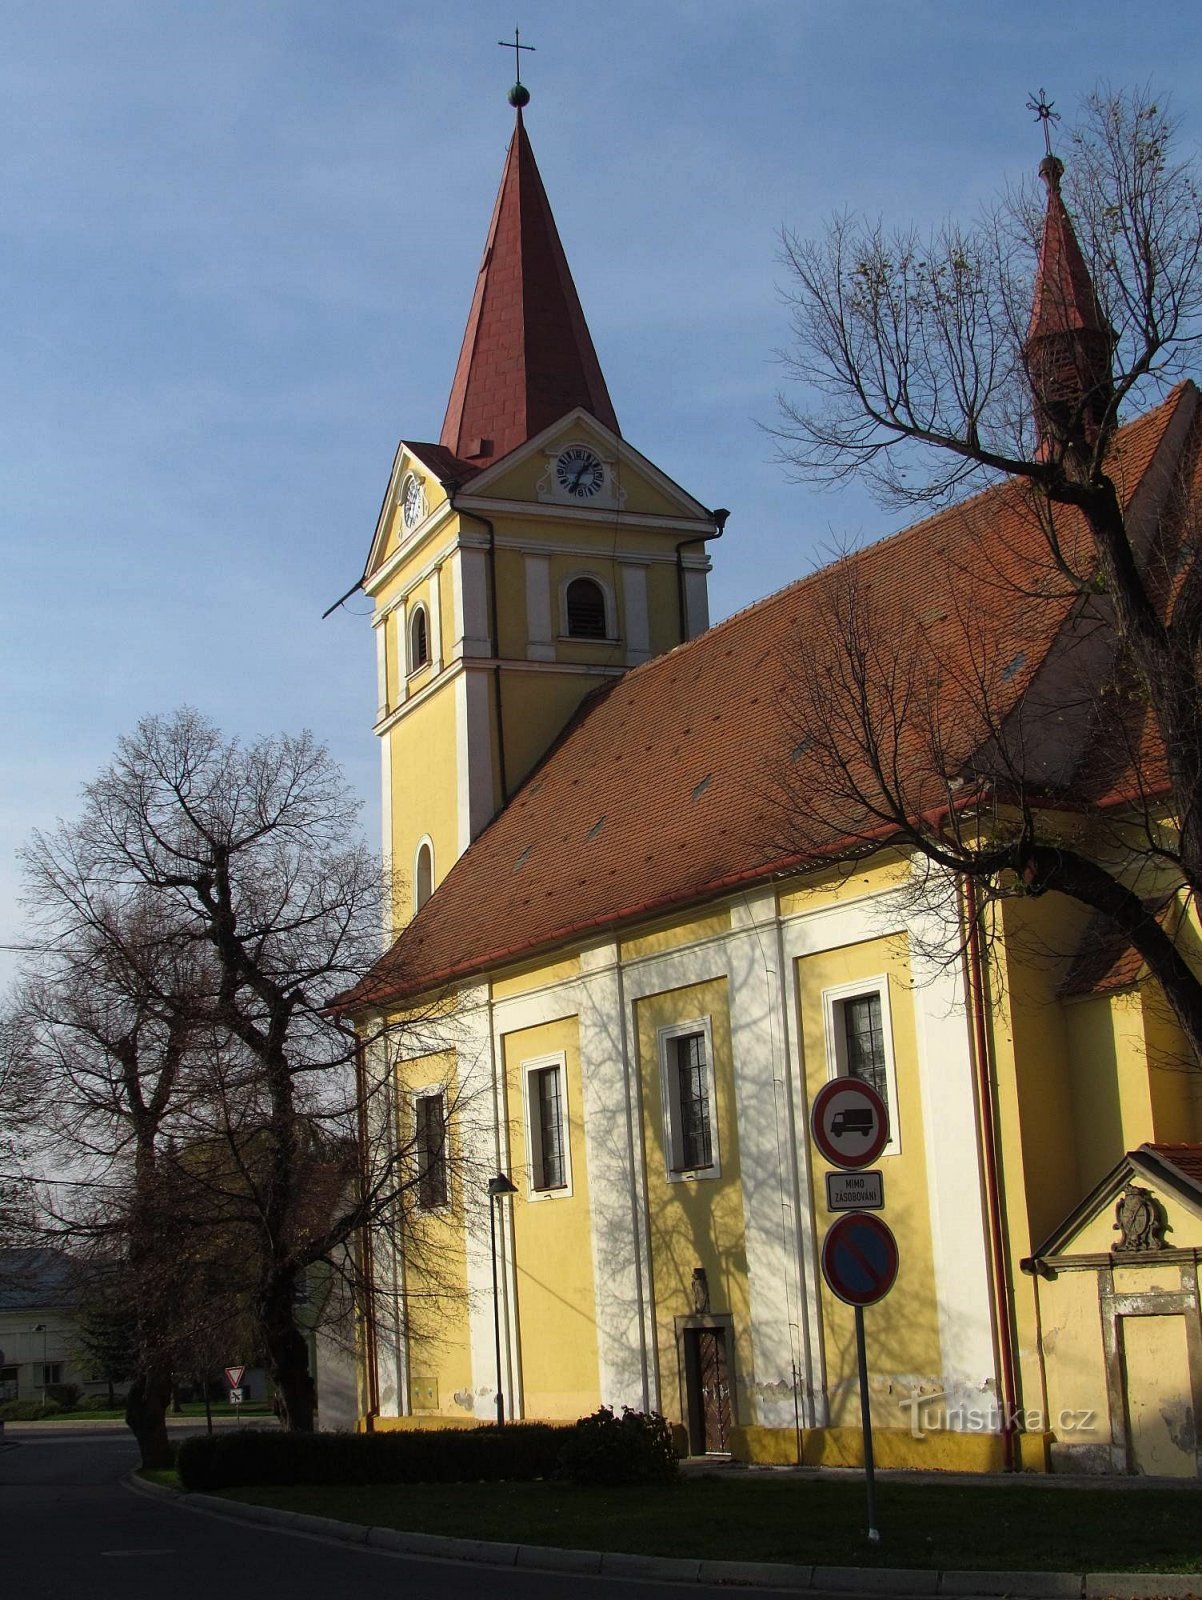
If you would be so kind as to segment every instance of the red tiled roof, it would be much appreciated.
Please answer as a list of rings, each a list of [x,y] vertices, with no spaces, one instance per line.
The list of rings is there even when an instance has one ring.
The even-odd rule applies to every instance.
[[[1152,1156],[1161,1164],[1169,1168],[1189,1186],[1202,1192],[1202,1144],[1192,1143],[1145,1143],[1133,1154],[1137,1156],[1146,1154]]]
[[[406,441],[405,448],[420,461],[452,492],[477,474],[482,469],[479,465],[463,460],[443,445],[424,442]]]
[[[441,434],[441,444],[460,458],[497,460],[579,405],[617,434],[618,424],[519,109],[491,222]]]
[[[854,766],[862,762],[853,725],[822,726],[811,698],[797,695],[798,659],[810,685],[848,670],[848,658],[832,608],[833,584],[850,575],[860,605],[870,608],[873,670],[897,666],[911,717],[894,757],[918,806],[947,804],[947,787],[925,775],[914,732],[927,705],[945,773],[970,760],[1030,682],[1075,602],[1065,586],[1050,583],[1043,534],[1023,486],[1008,481],[788,587],[630,673],[590,698],[520,791],[466,852],[393,947],[344,1003],[369,1004],[421,991],[762,880],[847,841],[884,838],[873,818],[848,801],[824,748]],[[1180,394],[1118,434],[1110,468],[1126,499],[1135,491],[1167,430]],[[1062,513],[1059,544],[1070,560],[1087,558],[1088,533],[1077,512]],[[992,722],[982,717],[979,678],[985,675]]]
[[[1091,917],[1084,930],[1068,972],[1058,991],[1063,998],[1110,994],[1134,984],[1145,970],[1143,958],[1127,935],[1099,912]],[[1155,901],[1144,902],[1148,917],[1163,924],[1174,902],[1172,897],[1163,897]]]

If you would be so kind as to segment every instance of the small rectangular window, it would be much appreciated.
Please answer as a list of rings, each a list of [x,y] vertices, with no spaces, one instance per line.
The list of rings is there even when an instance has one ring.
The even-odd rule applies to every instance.
[[[659,1030],[660,1067],[663,1102],[666,1166],[669,1178],[675,1182],[682,1178],[715,1178],[720,1176],[714,1092],[714,1070],[712,1042],[708,1019],[672,1025]]]
[[[889,1098],[880,995],[873,993],[844,1000],[842,1007],[846,1054],[846,1074],[869,1084],[888,1106]]]
[[[38,1381],[39,1386],[59,1385],[62,1381],[62,1362],[51,1362],[50,1363],[40,1364],[38,1369],[40,1374]]]
[[[883,975],[823,990],[828,1058],[831,1075],[853,1077],[873,1088],[883,1101],[889,1117],[889,1140],[883,1153],[890,1156],[901,1152],[896,1085],[892,1042],[888,977]]]
[[[677,1037],[673,1042],[675,1052],[680,1123],[679,1166],[688,1170],[707,1167],[712,1164],[712,1147],[705,1039],[701,1032]]]
[[[15,1365],[9,1365],[0,1368],[0,1402],[18,1399],[19,1377],[19,1368]]]
[[[530,1087],[532,1098],[532,1112],[537,1136],[532,1187],[541,1190],[563,1188],[566,1182],[565,1143],[561,1079],[561,1068],[557,1065],[537,1070],[530,1075]]]
[[[446,1204],[448,1196],[446,1146],[446,1130],[444,1096],[440,1093],[418,1096],[415,1105],[417,1173],[418,1198],[423,1208],[435,1208]]]

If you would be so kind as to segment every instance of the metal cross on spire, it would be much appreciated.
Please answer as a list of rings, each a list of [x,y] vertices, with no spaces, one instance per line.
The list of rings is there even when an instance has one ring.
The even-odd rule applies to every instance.
[[[515,85],[521,87],[520,68],[520,51],[534,52],[536,47],[520,44],[520,30],[515,27],[515,37],[512,44],[507,41],[497,41],[500,47],[514,50],[515,56]]]
[[[1054,122],[1059,123],[1061,119],[1060,114],[1054,111],[1054,102],[1047,101],[1045,91],[1041,86],[1037,100],[1033,95],[1027,101],[1027,108],[1035,114],[1036,119],[1042,122],[1047,156],[1053,155],[1050,133],[1050,124]]]

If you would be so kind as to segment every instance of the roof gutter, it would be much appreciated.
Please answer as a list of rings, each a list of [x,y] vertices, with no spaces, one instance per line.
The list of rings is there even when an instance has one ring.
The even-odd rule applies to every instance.
[[[710,513],[714,524],[714,532],[707,534],[699,534],[675,543],[675,554],[677,578],[680,642],[685,643],[690,636],[688,630],[687,598],[685,586],[685,575],[682,552],[686,546],[718,539],[723,536],[730,513],[727,508],[718,508]]]

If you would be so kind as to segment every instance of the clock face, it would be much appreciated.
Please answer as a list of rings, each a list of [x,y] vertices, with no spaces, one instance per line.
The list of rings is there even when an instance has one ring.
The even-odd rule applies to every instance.
[[[416,476],[409,474],[405,479],[402,489],[402,515],[406,529],[413,529],[425,514],[425,499],[423,487]]]
[[[577,445],[565,449],[558,457],[555,464],[555,479],[560,490],[577,499],[587,499],[597,494],[603,486],[605,476],[604,467],[599,457],[587,447]]]

